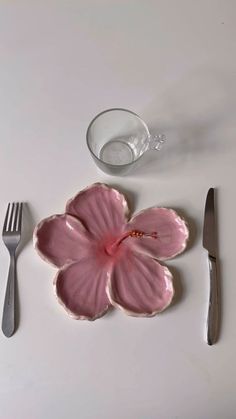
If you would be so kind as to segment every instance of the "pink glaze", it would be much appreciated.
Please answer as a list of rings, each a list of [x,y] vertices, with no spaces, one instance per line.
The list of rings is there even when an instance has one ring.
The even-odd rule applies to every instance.
[[[80,262],[73,263],[59,270],[58,274],[55,280],[55,286],[58,299],[72,317],[77,318],[94,320],[97,318],[102,316],[108,309],[110,305],[110,302],[105,290],[107,281],[108,271],[106,267],[97,266],[96,259],[93,257],[89,257],[81,260]]]
[[[35,236],[35,244],[38,251],[43,259],[56,266],[61,267],[70,262],[78,261],[88,254],[91,241],[89,233],[84,227],[79,220],[67,214],[62,215],[55,215],[47,218],[38,224]]]
[[[172,276],[168,269],[153,259],[142,254],[129,251],[128,254],[124,254],[119,263],[115,265],[108,283],[107,290],[110,300],[112,304],[121,308],[128,314],[132,315],[147,316],[152,316],[164,310],[170,303],[174,293],[172,281]]]
[[[164,310],[171,302],[174,292],[171,275],[168,269],[157,262],[154,258],[165,259],[175,256],[185,249],[188,236],[188,230],[184,221],[172,210],[164,208],[150,208],[138,214],[128,222],[128,205],[123,195],[118,191],[103,184],[94,184],[81,192],[68,202],[66,209],[67,214],[52,216],[42,221],[37,227],[34,235],[36,248],[42,258],[60,268],[54,282],[57,296],[60,302],[71,316],[78,319],[94,320],[105,314],[111,304],[123,310],[129,315],[140,316],[151,316]]]
[[[127,203],[123,195],[118,191],[103,184],[98,183],[86,188],[80,192],[72,199],[67,203],[66,212],[76,217],[78,217],[85,227],[90,231],[92,235],[98,239],[102,239],[106,236],[117,236],[123,231],[126,223],[129,212]]]
[[[174,210],[165,208],[154,207],[142,211],[131,219],[127,226],[128,229],[141,229],[147,232],[156,231],[157,233],[157,241],[150,240],[150,238],[143,236],[140,240],[134,241],[129,240],[131,245],[136,251],[140,251],[145,253],[160,260],[164,260],[175,257],[185,249],[186,245],[186,240],[188,239],[189,233],[186,224]]]

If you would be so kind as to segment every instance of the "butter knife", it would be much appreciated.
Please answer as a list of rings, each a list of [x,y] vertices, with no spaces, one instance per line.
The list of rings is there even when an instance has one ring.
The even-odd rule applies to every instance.
[[[217,273],[217,240],[216,227],[215,204],[215,192],[214,188],[210,188],[207,195],[205,207],[204,225],[203,232],[203,246],[208,252],[209,269],[210,281],[209,304],[208,308],[207,329],[207,341],[208,345],[212,345],[216,343],[218,338],[219,330],[219,297],[219,285]]]

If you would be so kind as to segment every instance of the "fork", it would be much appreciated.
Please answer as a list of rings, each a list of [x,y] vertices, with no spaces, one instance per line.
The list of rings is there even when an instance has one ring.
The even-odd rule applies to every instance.
[[[20,242],[21,237],[22,217],[23,203],[9,203],[7,209],[2,234],[3,241],[9,252],[10,256],[10,263],[7,284],[4,304],[2,322],[2,331],[6,337],[11,337],[15,331],[16,325],[16,311],[15,307],[16,303],[16,250]]]

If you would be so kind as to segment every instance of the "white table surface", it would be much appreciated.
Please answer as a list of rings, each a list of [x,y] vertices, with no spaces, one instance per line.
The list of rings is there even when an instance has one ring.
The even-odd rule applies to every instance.
[[[6,1],[0,3],[0,217],[2,223],[8,201],[21,200],[28,202],[28,241],[18,258],[18,273],[20,308],[20,327],[10,340],[0,334],[0,419],[173,419],[234,419],[236,414],[235,388],[236,382],[235,347],[236,343],[235,310],[236,293],[235,266],[236,209],[235,186],[236,39],[236,2],[232,0],[212,0],[114,1],[72,0]],[[135,211],[155,204],[177,208],[185,215],[191,226],[191,242],[187,252],[167,264],[175,273],[178,297],[175,305],[154,319],[139,319],[127,317],[118,311],[95,322],[81,322],[70,319],[56,302],[51,284],[56,271],[41,260],[34,251],[30,237],[33,225],[43,217],[63,211],[66,200],[86,186],[98,180],[118,186],[132,197]],[[106,176],[96,168],[86,149],[85,138],[86,127],[94,115],[104,109],[117,106],[130,109],[140,114],[150,125],[166,133],[168,141],[163,151],[137,172],[123,178]],[[210,185],[218,188],[218,201],[223,311],[221,335],[218,345],[209,348],[204,340],[208,291],[208,269],[206,255],[201,246],[202,221],[205,196]],[[9,259],[5,247],[0,245],[0,301],[3,305]]]

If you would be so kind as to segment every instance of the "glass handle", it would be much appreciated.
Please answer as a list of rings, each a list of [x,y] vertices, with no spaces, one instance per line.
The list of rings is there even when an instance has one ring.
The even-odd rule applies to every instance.
[[[156,135],[150,135],[148,138],[148,145],[147,150],[153,150],[160,151],[162,147],[166,140],[166,136],[163,134],[158,134]]]

